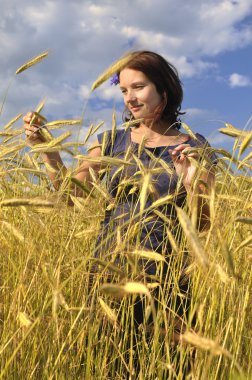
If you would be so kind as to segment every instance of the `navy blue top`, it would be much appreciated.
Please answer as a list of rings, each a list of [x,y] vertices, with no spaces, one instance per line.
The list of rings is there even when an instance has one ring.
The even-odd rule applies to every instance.
[[[97,138],[103,149],[102,155],[126,160],[129,164],[122,165],[119,161],[116,165],[108,165],[107,186],[113,202],[115,198],[115,208],[111,207],[105,212],[105,216],[97,242],[97,254],[102,256],[110,251],[112,254],[116,239],[116,230],[119,225],[125,233],[125,238],[129,239],[131,247],[139,246],[144,249],[151,250],[161,253],[168,258],[171,247],[166,233],[167,221],[171,222],[169,228],[176,237],[178,224],[174,205],[183,206],[187,194],[185,189],[181,186],[168,150],[174,148],[180,144],[172,146],[145,147],[141,149],[140,145],[131,141],[130,130],[118,129],[114,137],[111,130],[98,134]],[[197,140],[190,137],[186,143],[193,147],[202,148],[202,155],[214,164],[217,162],[217,157],[211,150],[208,142],[202,135],[196,134]],[[139,195],[142,189],[143,179],[143,169],[150,174],[150,179],[144,210],[141,214]],[[172,203],[167,202],[158,207],[152,208],[153,203],[159,199],[173,193]],[[155,274],[155,264],[146,269],[149,274]],[[133,236],[134,226],[138,225],[138,236]],[[126,234],[130,227],[132,236]]]

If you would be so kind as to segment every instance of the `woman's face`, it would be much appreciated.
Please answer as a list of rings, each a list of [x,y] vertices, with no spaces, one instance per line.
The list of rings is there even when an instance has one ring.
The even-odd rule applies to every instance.
[[[162,96],[157,92],[155,84],[149,80],[147,76],[143,72],[127,68],[124,68],[120,73],[120,86],[123,96],[125,105],[136,119],[144,118],[145,119],[152,119],[156,116],[155,112],[162,102]]]

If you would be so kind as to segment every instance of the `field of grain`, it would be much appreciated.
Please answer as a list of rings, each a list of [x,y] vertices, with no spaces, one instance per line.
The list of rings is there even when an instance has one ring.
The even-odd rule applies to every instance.
[[[137,224],[128,225],[126,237],[115,230],[116,252],[124,257],[126,264],[123,269],[112,264],[112,258],[107,251],[102,259],[95,259],[94,250],[99,224],[103,217],[105,207],[116,207],[116,200],[109,200],[104,182],[93,175],[94,188],[82,199],[69,194],[72,173],[70,169],[60,191],[55,192],[48,179],[45,167],[40,156],[40,152],[59,150],[66,152],[77,165],[81,155],[77,148],[84,142],[74,143],[64,142],[71,132],[63,132],[55,139],[48,131],[46,144],[27,149],[20,113],[7,125],[1,125],[0,176],[0,247],[1,251],[0,304],[0,330],[1,334],[0,353],[0,379],[182,379],[187,361],[195,355],[187,379],[249,379],[252,375],[252,271],[252,241],[251,132],[237,129],[228,123],[220,130],[234,140],[233,151],[216,150],[219,160],[216,170],[216,190],[210,194],[208,199],[211,209],[211,229],[200,234],[195,227],[195,215],[189,215],[187,208],[178,210],[183,238],[179,245],[173,240],[172,262],[170,270],[172,274],[160,288],[159,279],[151,281],[139,275],[138,262],[143,257],[155,261],[162,268],[163,261],[157,255],[137,249],[128,250],[126,243],[137,231]],[[175,297],[181,260],[185,247],[189,250],[190,264],[187,274],[191,277],[192,297],[192,310],[185,323],[183,332],[175,345],[173,335],[176,322],[172,306],[168,317],[164,309],[168,290],[172,284]],[[136,331],[133,319],[135,301],[143,300],[146,319],[151,312],[153,316],[153,325],[144,324]],[[59,128],[63,125],[74,125],[82,122],[63,120],[48,124],[48,130]],[[156,288],[160,289],[158,310],[154,310],[154,296]],[[123,163],[111,158],[104,161],[108,164],[127,165],[127,157]],[[148,191],[140,193],[140,204],[144,205]],[[148,177],[143,173],[143,188],[149,188],[146,184]],[[17,70],[18,74],[32,65],[35,61]],[[197,315],[196,325],[192,327],[192,315]],[[86,141],[95,129],[94,125],[88,133]],[[93,266],[98,266],[99,271],[93,274]],[[170,199],[162,199],[163,205]],[[99,85],[106,76],[99,79]],[[43,109],[41,104],[36,111]],[[167,239],[170,232],[167,227]],[[72,207],[68,201],[70,196]]]

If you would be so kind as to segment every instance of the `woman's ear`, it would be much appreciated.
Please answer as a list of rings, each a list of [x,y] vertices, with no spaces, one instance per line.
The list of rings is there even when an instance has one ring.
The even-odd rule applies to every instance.
[[[163,95],[163,110],[164,110],[166,106],[168,101],[166,92],[164,92]]]

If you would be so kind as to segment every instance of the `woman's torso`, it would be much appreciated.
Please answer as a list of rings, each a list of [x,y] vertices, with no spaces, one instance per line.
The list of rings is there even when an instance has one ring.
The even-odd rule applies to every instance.
[[[108,189],[111,197],[111,201],[107,206],[101,232],[97,241],[101,241],[101,235],[107,237],[109,228],[112,242],[118,226],[127,235],[131,243],[137,244],[142,248],[162,253],[167,257],[171,249],[167,235],[167,226],[173,235],[179,239],[178,225],[176,215],[176,206],[183,207],[186,197],[186,192],[176,173],[169,151],[169,150],[180,144],[169,146],[145,147],[140,144],[132,142],[131,137],[130,130],[118,130],[114,136],[110,130],[98,136],[98,140],[101,145],[104,138],[106,141],[104,155],[125,161],[125,165],[121,162],[109,166],[107,178]],[[203,136],[196,134],[197,140],[189,137],[186,143],[192,147],[200,147],[209,146]],[[139,228],[138,235],[133,241],[127,232],[138,225]]]

